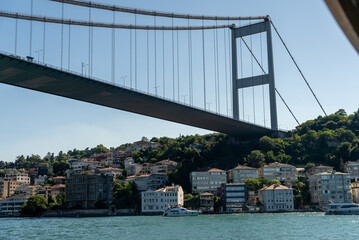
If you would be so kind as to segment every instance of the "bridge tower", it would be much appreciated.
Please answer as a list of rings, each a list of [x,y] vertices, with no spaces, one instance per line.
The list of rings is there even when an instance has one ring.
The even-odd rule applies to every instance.
[[[273,54],[272,44],[271,29],[271,25],[269,15],[265,20],[265,21],[236,28],[235,27],[231,28],[232,32],[232,65],[233,107],[233,118],[239,121],[239,107],[238,90],[244,88],[258,86],[266,84],[269,84],[270,114],[271,120],[271,129],[277,132],[278,128],[277,110],[276,101],[276,94],[274,73]],[[264,75],[261,75],[244,78],[238,78],[237,42],[237,38],[241,38],[260,33],[262,32],[266,32],[267,43],[268,69],[268,73],[264,73]]]

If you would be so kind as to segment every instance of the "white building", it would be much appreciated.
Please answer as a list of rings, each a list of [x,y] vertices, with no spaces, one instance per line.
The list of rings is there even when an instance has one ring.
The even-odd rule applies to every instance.
[[[203,171],[191,172],[190,177],[190,178],[192,185],[192,192],[195,193],[200,193],[207,192],[214,193],[218,192],[222,185],[226,183],[227,181],[227,176],[226,171],[214,168],[211,169],[207,171]]]
[[[236,168],[229,170],[229,179],[234,183],[241,183],[245,182],[245,180],[249,178],[256,179],[258,178],[258,170],[259,169],[246,166],[237,166]]]
[[[15,195],[15,196],[7,198],[6,200],[2,201],[0,201],[0,215],[1,217],[16,216],[20,216],[19,210],[20,210],[22,205],[26,202],[29,196],[23,195]]]
[[[8,173],[7,175],[6,173],[4,178],[7,180],[15,181],[20,182],[27,184],[30,184],[30,178],[28,174],[26,173]]]
[[[150,213],[161,212],[165,209],[170,205],[176,205],[183,206],[184,202],[184,195],[183,190],[181,186],[175,185],[177,186],[168,186],[164,188],[159,189],[155,191],[151,190],[146,191],[141,193],[141,211],[144,213]]]
[[[266,187],[263,188],[259,190],[259,199],[262,204],[262,207],[264,211],[292,211],[294,208],[293,193],[293,189],[282,185],[277,184],[273,184],[273,185]]]

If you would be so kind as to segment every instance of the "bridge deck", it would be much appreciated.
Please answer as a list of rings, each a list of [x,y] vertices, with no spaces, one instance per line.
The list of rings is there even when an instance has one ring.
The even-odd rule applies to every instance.
[[[66,72],[3,54],[0,54],[0,82],[11,85],[64,97],[104,106],[157,118],[201,128],[214,131],[228,134],[242,138],[263,136],[271,133],[270,129],[235,120],[230,118],[187,106],[174,102],[138,92],[125,88],[90,79],[89,78]]]

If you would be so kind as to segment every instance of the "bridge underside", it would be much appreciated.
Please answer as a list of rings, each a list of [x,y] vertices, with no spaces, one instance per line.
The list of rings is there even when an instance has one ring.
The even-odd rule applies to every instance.
[[[170,121],[236,136],[242,139],[257,137],[273,133],[270,129],[239,121],[226,117],[155,97],[128,89],[97,81],[74,74],[69,73],[37,64],[14,57],[0,54],[0,82],[11,85],[64,97],[104,106]]]

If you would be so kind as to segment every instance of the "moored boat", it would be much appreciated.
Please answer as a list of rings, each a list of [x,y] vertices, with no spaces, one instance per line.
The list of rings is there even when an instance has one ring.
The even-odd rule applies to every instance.
[[[332,201],[330,201],[329,208],[326,212],[325,214],[328,215],[359,215],[359,205],[354,203],[336,203]]]
[[[200,212],[198,211],[193,210],[189,210],[183,207],[175,206],[171,206],[169,207],[163,211],[163,215],[162,216],[167,217],[171,217],[188,216],[198,216]]]

